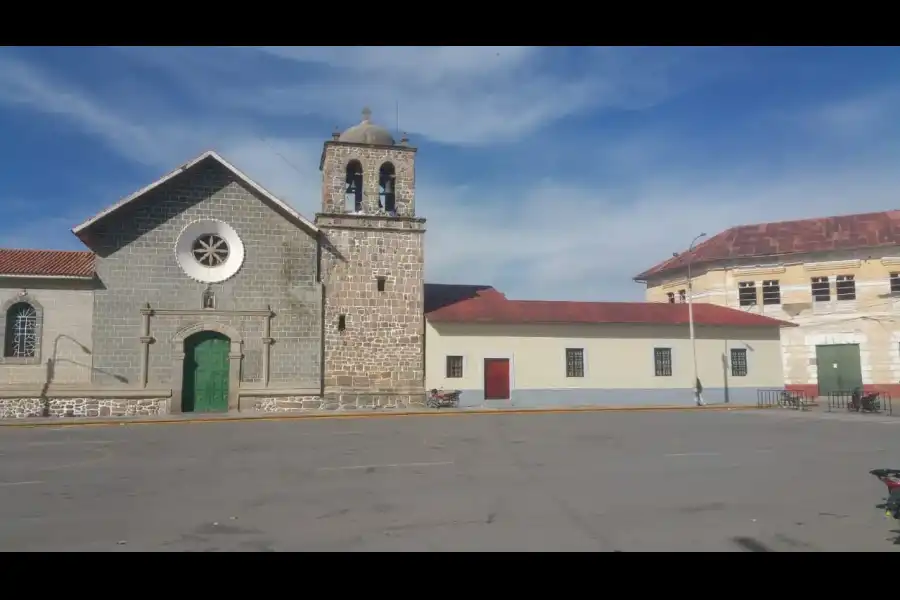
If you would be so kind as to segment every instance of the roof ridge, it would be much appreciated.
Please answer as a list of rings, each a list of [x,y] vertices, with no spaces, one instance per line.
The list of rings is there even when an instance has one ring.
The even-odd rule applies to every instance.
[[[659,262],[633,277],[637,281],[645,281],[652,276],[685,268],[689,261],[695,265],[725,260],[788,256],[833,251],[847,251],[879,247],[900,246],[900,209],[887,210],[778,221],[732,226],[705,240],[689,253],[685,252]],[[828,231],[828,224],[842,219],[851,221],[848,226],[840,226],[840,231]]]
[[[806,217],[794,219],[785,219],[774,221],[770,221],[731,226],[722,232],[723,233],[734,229],[746,227],[757,227],[771,225],[777,225],[791,223],[798,223],[829,220],[833,219],[867,217],[878,215],[886,215],[890,213],[900,212],[900,208],[880,211],[872,211],[860,213],[851,213],[814,217]]]

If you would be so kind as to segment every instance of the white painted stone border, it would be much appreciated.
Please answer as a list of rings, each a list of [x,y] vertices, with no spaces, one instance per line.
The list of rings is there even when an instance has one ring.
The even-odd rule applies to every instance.
[[[176,258],[183,271],[191,278],[202,283],[219,283],[227,280],[237,274],[243,264],[245,256],[245,250],[242,241],[235,230],[228,224],[219,220],[198,220],[187,225],[178,236],[175,250]],[[193,256],[192,249],[193,244],[199,236],[213,234],[222,237],[228,245],[229,254],[224,263],[215,267],[206,267],[197,262]]]

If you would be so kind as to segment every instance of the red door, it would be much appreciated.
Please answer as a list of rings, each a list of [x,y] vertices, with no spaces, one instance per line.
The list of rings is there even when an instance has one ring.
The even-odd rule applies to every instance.
[[[489,358],[484,360],[484,394],[486,400],[508,400],[510,397],[510,370],[509,359]]]

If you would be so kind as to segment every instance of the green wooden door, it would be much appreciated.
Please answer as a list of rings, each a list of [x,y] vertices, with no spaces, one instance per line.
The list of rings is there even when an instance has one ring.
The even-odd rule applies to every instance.
[[[186,340],[182,395],[182,412],[223,412],[228,410],[228,390],[230,341],[228,337],[217,332],[205,331],[193,335]]]
[[[840,344],[838,345],[822,345],[816,346],[816,359],[818,378],[819,395],[826,395],[832,392],[852,392],[856,387],[863,389],[859,344]]]

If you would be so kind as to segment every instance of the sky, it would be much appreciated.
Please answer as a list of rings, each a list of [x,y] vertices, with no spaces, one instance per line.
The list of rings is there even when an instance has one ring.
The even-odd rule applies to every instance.
[[[311,220],[319,208],[321,177],[318,166],[323,141],[360,121],[363,107],[371,107],[373,122],[406,133],[417,148],[417,215],[426,218],[426,279],[430,282],[494,285],[510,298],[560,300],[643,300],[643,288],[632,276],[684,249],[700,232],[712,235],[733,225],[900,208],[900,52],[899,48],[489,47],[6,47],[0,48],[0,156],[3,166],[0,247],[84,249],[69,229],[210,148]]]

